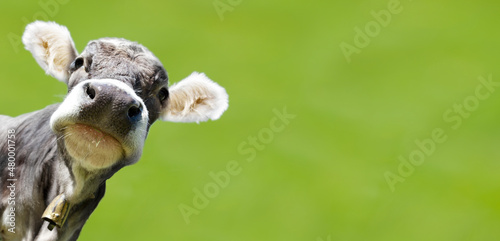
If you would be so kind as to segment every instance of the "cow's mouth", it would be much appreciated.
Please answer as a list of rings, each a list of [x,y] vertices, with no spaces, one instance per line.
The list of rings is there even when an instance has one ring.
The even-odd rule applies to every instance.
[[[72,124],[67,126],[64,130],[63,136],[66,148],[69,153],[69,155],[76,159],[86,169],[90,170],[101,169],[109,167],[124,157],[124,151],[121,143],[115,138],[109,134],[89,125],[81,124]]]

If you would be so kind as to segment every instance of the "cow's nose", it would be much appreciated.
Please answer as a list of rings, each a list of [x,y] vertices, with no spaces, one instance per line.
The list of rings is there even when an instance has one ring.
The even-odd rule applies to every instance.
[[[142,112],[142,106],[139,102],[135,101],[133,104],[132,102],[129,108],[127,113],[128,117],[131,121],[135,122],[139,120],[140,120]]]
[[[83,87],[86,94],[88,98],[93,100],[95,98],[96,94],[95,87],[91,84],[90,83],[83,86]]]
[[[141,120],[143,111],[143,105],[131,95],[119,87],[113,84],[94,82],[90,82],[82,86],[88,101],[84,106],[91,110],[93,115],[97,115],[103,118],[109,119],[109,120],[123,124],[127,122],[130,124],[134,124]]]

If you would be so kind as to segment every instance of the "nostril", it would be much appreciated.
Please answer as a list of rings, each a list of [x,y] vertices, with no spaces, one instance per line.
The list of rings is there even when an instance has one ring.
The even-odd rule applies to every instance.
[[[132,119],[138,118],[141,114],[142,113],[142,109],[141,107],[137,105],[134,105],[130,107],[128,111],[128,117]]]
[[[91,84],[86,84],[84,88],[85,88],[85,92],[90,99],[94,99],[96,95],[95,89],[91,86],[89,85]]]

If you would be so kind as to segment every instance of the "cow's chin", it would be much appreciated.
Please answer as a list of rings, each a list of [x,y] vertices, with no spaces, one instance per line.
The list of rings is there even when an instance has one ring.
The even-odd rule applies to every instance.
[[[90,171],[108,168],[124,157],[124,151],[122,146],[118,140],[112,136],[100,130],[90,126],[82,124],[73,124],[66,127],[63,134],[66,149],[69,155],[75,159],[82,167]]]

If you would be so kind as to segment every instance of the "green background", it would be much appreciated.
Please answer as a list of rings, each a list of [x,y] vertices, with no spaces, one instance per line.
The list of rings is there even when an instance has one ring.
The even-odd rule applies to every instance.
[[[474,97],[480,75],[500,83],[498,70],[500,35],[498,28],[500,5],[497,1],[405,0],[400,2],[403,11],[392,15],[386,26],[374,27],[370,43],[347,61],[340,47],[343,42],[355,46],[356,28],[365,29],[375,19],[371,13],[388,9],[389,0],[357,1],[273,1],[263,0],[221,1],[237,5],[219,17],[212,0],[172,1],[85,1],[69,0],[47,11],[36,1],[1,0],[0,5],[0,90],[0,113],[13,116],[39,109],[62,100],[66,91],[65,85],[44,74],[28,52],[8,38],[22,35],[25,25],[40,13],[49,13],[49,19],[68,26],[78,50],[82,51],[88,41],[102,37],[121,37],[140,42],[151,50],[165,65],[172,84],[196,71],[204,72],[228,91],[230,98],[229,110],[217,121],[198,124],[155,123],[146,142],[142,159],[135,165],[122,169],[108,181],[106,195],[83,229],[80,240],[216,240],[220,241],[335,240],[500,240],[500,93],[495,91],[481,101]],[[230,161],[238,162],[242,170],[201,210],[186,223],[178,207],[181,203],[192,206],[193,188],[200,190],[213,181],[209,173],[224,170]],[[415,142],[428,139],[435,128],[441,128],[447,139],[436,145],[427,157],[392,191],[383,174],[390,172],[400,176],[398,156],[408,158],[418,147]],[[296,117],[281,131],[265,137],[267,142],[250,163],[237,147],[265,130],[276,116],[273,111],[285,109]],[[469,109],[457,129],[442,116],[465,102]]]

